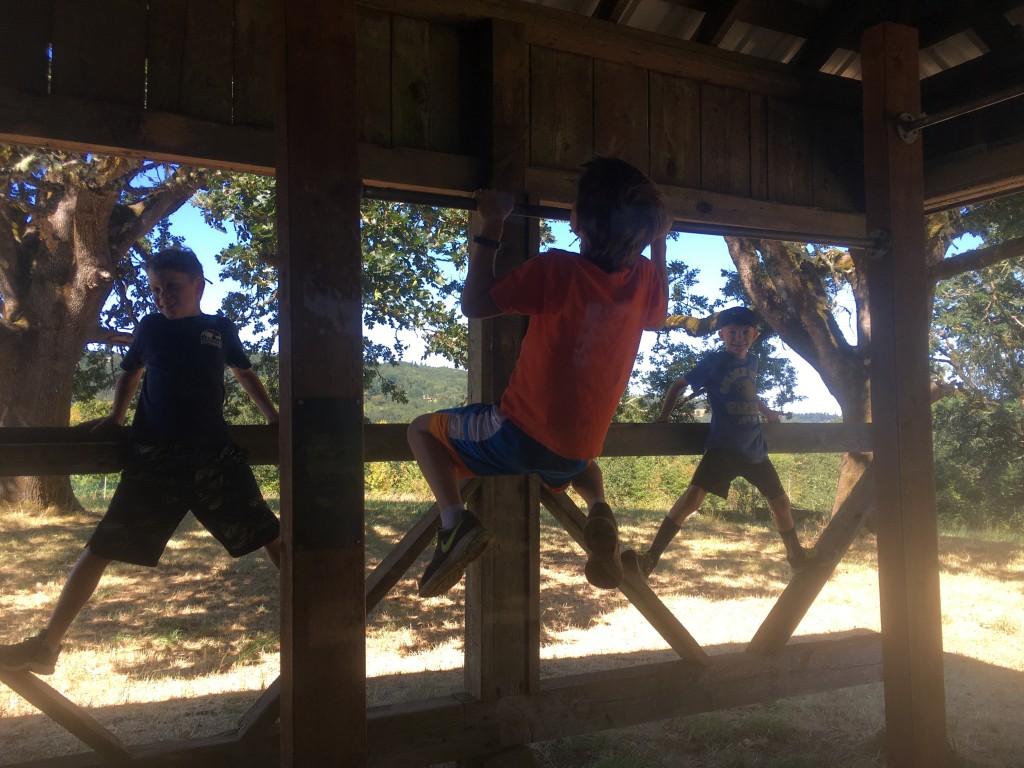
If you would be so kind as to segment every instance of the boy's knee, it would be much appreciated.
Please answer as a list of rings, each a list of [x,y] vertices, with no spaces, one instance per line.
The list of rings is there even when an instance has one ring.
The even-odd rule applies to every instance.
[[[408,426],[407,431],[407,439],[411,442],[416,438],[423,434],[429,434],[430,430],[430,421],[433,415],[432,413],[418,415],[412,420]]]

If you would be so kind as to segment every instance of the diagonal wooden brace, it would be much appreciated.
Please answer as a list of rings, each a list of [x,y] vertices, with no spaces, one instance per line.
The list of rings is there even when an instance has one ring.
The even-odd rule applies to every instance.
[[[705,665],[710,664],[710,659],[697,642],[653,592],[644,580],[638,575],[626,572],[619,589],[683,660]],[[583,513],[565,493],[556,494],[542,487],[541,500],[544,505],[583,549],[587,550],[583,535],[583,529],[586,519]]]
[[[127,760],[130,756],[124,745],[111,733],[99,723],[84,709],[68,699],[33,674],[26,672],[13,672],[0,670],[0,679],[23,698],[98,753],[115,763]]]
[[[875,498],[874,464],[871,462],[820,536],[815,546],[820,563],[796,573],[750,642],[746,650],[753,653],[769,654],[777,652],[786,644],[853,541],[867,516],[873,513]]]
[[[365,585],[365,609],[367,614],[372,611],[402,577],[430,543],[439,525],[439,509],[435,503],[391,550],[367,578]],[[278,720],[280,707],[280,677],[268,687],[241,719],[237,732],[238,741],[247,742],[259,738]],[[481,482],[479,478],[472,478],[461,482],[460,489],[463,500],[467,500],[479,489]]]

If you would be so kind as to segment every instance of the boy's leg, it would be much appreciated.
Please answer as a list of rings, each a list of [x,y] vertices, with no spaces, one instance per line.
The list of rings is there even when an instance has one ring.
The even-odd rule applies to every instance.
[[[707,490],[691,483],[685,492],[675,502],[662,522],[650,547],[645,553],[631,550],[624,552],[622,558],[624,566],[646,578],[653,571],[665,550],[680,530],[683,522],[700,507],[707,495]]]
[[[42,674],[51,674],[60,651],[63,639],[74,620],[95,591],[101,577],[112,560],[95,555],[87,546],[69,574],[47,624],[38,634],[17,644],[0,645],[0,668],[12,671],[30,671]]]
[[[610,589],[617,588],[622,581],[622,564],[617,533],[617,524],[610,506],[604,500],[603,478],[600,468],[594,461],[590,461],[585,469],[571,480],[571,484],[588,505],[588,515],[583,532],[585,542],[589,551],[589,556],[585,568],[585,574],[589,583],[596,587]]]
[[[457,418],[452,411],[441,414],[428,413],[417,417],[409,424],[407,439],[422,473],[436,500],[440,512],[441,524],[434,553],[419,582],[419,596],[432,597],[445,593],[461,579],[466,567],[482,555],[493,543],[494,535],[474,514],[464,508],[458,483],[459,467],[451,451],[455,449],[441,441],[436,430],[446,430],[449,422],[438,420],[450,412],[449,418]],[[493,426],[492,415],[493,406],[475,405],[461,409],[458,418],[467,435],[493,435],[488,426]]]
[[[433,414],[424,414],[417,417],[410,423],[407,433],[408,442],[421,471],[437,502],[439,509],[443,511],[453,506],[462,507],[461,495],[459,491],[456,466],[447,448],[432,434],[430,426]]]
[[[277,536],[277,538],[265,545],[264,549],[268,557],[276,568],[280,571],[281,555],[281,538]]]
[[[598,465],[594,461],[590,461],[585,469],[571,480],[572,487],[582,498],[589,508],[595,503],[604,501],[603,475]]]
[[[94,554],[87,546],[70,572],[46,627],[43,632],[43,636],[54,649],[58,648],[71,625],[95,591],[101,577],[112,560]]]
[[[788,563],[795,569],[799,569],[808,565],[813,558],[812,552],[804,548],[799,541],[792,513],[791,502],[787,494],[783,494],[767,500],[777,529],[786,549]]]

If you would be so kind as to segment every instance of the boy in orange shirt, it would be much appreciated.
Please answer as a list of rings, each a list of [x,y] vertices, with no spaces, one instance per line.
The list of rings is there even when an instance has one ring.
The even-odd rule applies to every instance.
[[[498,404],[479,404],[422,415],[409,424],[409,443],[442,513],[436,550],[420,581],[419,592],[424,598],[443,594],[460,580],[466,566],[480,556],[493,542],[493,533],[462,505],[457,478],[535,473],[554,491],[573,486],[590,508],[584,534],[590,554],[585,570],[589,583],[602,588],[616,588],[623,577],[615,517],[605,501],[601,471],[592,459],[599,454],[610,423],[632,371],[642,331],[661,329],[666,313],[668,289],[664,242],[671,223],[658,187],[638,169],[617,158],[596,157],[584,164],[569,222],[580,241],[580,254],[552,249],[499,277],[494,273],[494,257],[513,202],[511,195],[491,190],[476,193],[482,228],[475,240],[462,297],[463,314],[474,320],[505,314],[528,315],[531,321],[508,386]],[[651,244],[651,261],[641,254]]]

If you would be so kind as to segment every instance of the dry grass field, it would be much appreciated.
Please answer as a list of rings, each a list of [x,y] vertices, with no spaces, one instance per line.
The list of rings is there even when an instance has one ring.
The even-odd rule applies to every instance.
[[[261,553],[232,561],[204,531],[189,520],[173,540],[159,568],[151,570],[115,565],[71,632],[51,685],[88,708],[126,744],[217,734],[231,728],[277,672],[278,593],[273,568]],[[564,768],[697,768],[862,768],[885,765],[882,686],[872,685],[533,745],[537,765]],[[1024,767],[1024,544],[946,536],[941,539],[948,730],[954,765],[967,768]],[[689,523],[652,578],[652,585],[701,644],[720,653],[750,639],[789,576],[779,539],[769,528],[748,521],[697,517]],[[542,675],[546,677],[674,658],[671,651],[620,593],[594,590],[582,576],[582,552],[546,513],[542,513]],[[420,601],[414,592],[423,559],[371,615],[367,635],[368,696],[371,704],[411,700],[461,689],[463,585],[443,597]],[[40,625],[99,513],[63,518],[43,518],[24,511],[6,510],[0,516],[0,641],[17,640]],[[802,636],[880,628],[873,538],[860,537],[797,631]],[[83,751],[78,742],[0,684],[0,765]],[[372,501],[367,505],[369,568],[410,525],[426,504]],[[663,512],[621,511],[622,536],[626,543],[647,543]]]

